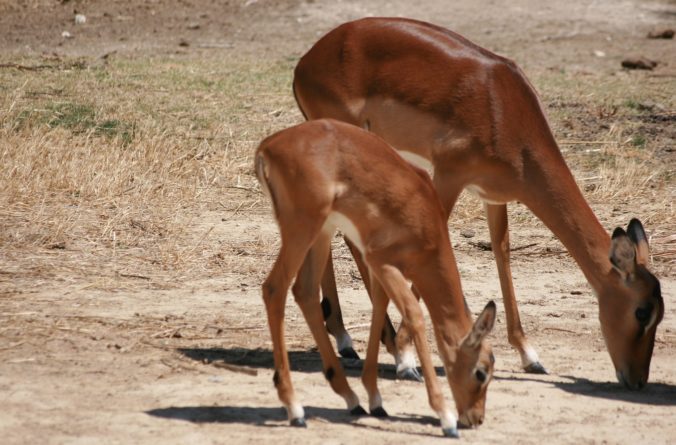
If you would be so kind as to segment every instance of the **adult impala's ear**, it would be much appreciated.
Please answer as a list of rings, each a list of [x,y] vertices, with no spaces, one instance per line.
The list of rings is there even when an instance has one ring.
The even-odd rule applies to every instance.
[[[491,300],[485,307],[475,322],[469,334],[463,342],[463,346],[466,347],[475,349],[480,347],[482,340],[492,331],[496,317],[496,304]]]
[[[624,230],[619,227],[614,230],[612,237],[609,257],[610,261],[613,266],[620,274],[624,280],[631,280],[635,274],[636,266],[636,250],[635,245]]]
[[[630,222],[627,229],[627,234],[636,247],[636,259],[637,263],[647,266],[649,259],[649,255],[650,255],[648,239],[645,232],[642,224],[639,220],[634,218]]]

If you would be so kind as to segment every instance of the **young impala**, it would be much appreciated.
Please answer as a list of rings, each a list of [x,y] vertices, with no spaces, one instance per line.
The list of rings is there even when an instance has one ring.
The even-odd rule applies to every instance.
[[[519,351],[523,366],[529,372],[546,373],[534,349],[529,345],[521,325],[511,277],[506,203],[517,200],[523,203],[550,228],[566,247],[582,269],[598,300],[602,332],[619,381],[629,388],[641,388],[648,378],[656,328],[663,315],[664,307],[658,280],[648,271],[648,249],[647,238],[639,221],[632,219],[626,232],[617,230],[611,240],[582,195],[557,146],[536,93],[524,74],[512,61],[496,55],[445,29],[415,20],[389,18],[367,18],[339,26],[318,41],[297,65],[293,84],[297,102],[307,119],[330,117],[354,124],[377,134],[398,150],[403,157],[416,165],[433,169],[433,181],[448,217],[462,189],[466,188],[480,197],[484,203],[505,306],[509,342]],[[335,335],[340,349],[352,356],[351,341],[342,324],[336,293],[332,282],[333,270],[329,260],[322,286],[328,330]],[[406,355],[400,340],[397,356],[400,367],[411,367],[411,361],[400,359]],[[390,351],[392,347],[391,329],[383,331]]]
[[[295,397],[290,378],[288,358],[283,336],[284,307],[288,289],[295,276],[293,293],[318,346],[325,376],[335,392],[344,398],[351,413],[365,414],[356,395],[350,388],[325,330],[319,298],[320,283],[330,250],[331,239],[337,227],[351,240],[369,271],[373,304],[372,324],[362,378],[368,394],[371,415],[386,416],[377,386],[377,359],[380,335],[389,298],[393,301],[410,328],[420,358],[431,407],[439,415],[444,434],[457,437],[456,418],[447,407],[440,389],[427,345],[423,315],[419,303],[410,290],[407,280],[411,280],[419,289],[430,313],[439,351],[462,423],[471,426],[483,422],[487,387],[492,376],[494,359],[489,344],[483,340],[493,327],[496,309],[491,301],[473,324],[466,308],[445,221],[445,213],[427,174],[406,162],[380,138],[355,126],[332,120],[316,120],[284,130],[265,139],[258,148],[255,158],[256,174],[265,192],[270,196],[282,239],[279,255],[262,289],[272,338],[275,369],[273,380],[293,426],[305,426],[304,410]]]

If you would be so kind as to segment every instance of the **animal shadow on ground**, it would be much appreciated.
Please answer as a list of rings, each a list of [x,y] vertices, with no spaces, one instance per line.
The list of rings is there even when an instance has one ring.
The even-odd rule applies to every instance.
[[[159,408],[146,411],[149,415],[168,419],[181,420],[197,423],[238,423],[269,427],[286,427],[286,412],[283,407],[258,407],[236,406],[187,406],[185,407],[175,407]],[[310,419],[317,418],[334,423],[349,424],[360,427],[376,429],[385,428],[372,425],[360,424],[356,422],[359,418],[349,414],[346,409],[330,408],[311,406],[304,406],[306,418]],[[439,421],[435,417],[403,414],[399,416],[391,415],[386,418],[387,422],[403,422],[427,425],[438,425]],[[419,431],[414,435],[421,435]]]
[[[557,376],[568,381],[551,381],[519,376],[501,377],[495,377],[502,380],[527,381],[550,384],[566,392],[583,396],[607,399],[639,404],[662,406],[676,406],[676,385],[665,383],[653,383],[649,382],[643,389],[636,391],[626,389],[616,382],[599,382],[577,377],[566,375]]]
[[[235,347],[231,348],[179,348],[178,351],[187,357],[197,361],[210,363],[221,362],[233,365],[255,368],[266,368],[272,370],[274,366],[273,354],[271,350],[261,348],[251,349]],[[322,364],[320,355],[314,347],[304,351],[289,351],[289,360],[292,371],[309,373],[322,372]],[[341,363],[347,375],[351,377],[360,377],[363,366],[363,360],[347,359],[342,358]],[[380,378],[391,380],[396,379],[396,367],[392,364],[379,364],[378,374]],[[440,376],[445,376],[443,367],[436,367],[436,373]]]

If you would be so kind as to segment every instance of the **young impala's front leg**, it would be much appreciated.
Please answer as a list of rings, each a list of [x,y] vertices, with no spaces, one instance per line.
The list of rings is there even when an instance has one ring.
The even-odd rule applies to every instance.
[[[364,363],[362,374],[362,381],[367,391],[369,398],[369,410],[371,414],[376,417],[385,417],[389,414],[382,408],[382,398],[377,387],[377,377],[378,355],[380,344],[379,335],[380,337],[384,324],[387,307],[389,300],[378,280],[375,276],[371,275],[369,280],[371,291],[370,293],[373,306],[372,319],[367,350],[366,359]]]
[[[412,334],[423,372],[430,405],[440,418],[443,434],[452,437],[458,437],[457,424],[457,419],[445,402],[432,361],[426,335],[423,313],[419,303],[411,291],[408,283],[399,270],[392,266],[386,265],[378,267],[373,267],[372,271],[379,280],[386,293],[395,304],[405,320]]]
[[[332,234],[327,232],[320,235],[308,253],[293,286],[293,293],[316,342],[322,359],[324,375],[336,393],[343,397],[351,414],[356,415],[367,414],[359,404],[358,398],[349,386],[342,366],[337,358],[324,326],[319,296],[320,279],[330,253],[330,240]]]
[[[486,212],[491,240],[491,244],[497,266],[507,321],[508,338],[509,342],[520,354],[523,368],[529,373],[546,374],[547,372],[539,361],[536,351],[529,345],[521,324],[512,281],[512,276],[510,264],[510,251],[507,209],[506,204],[493,205],[486,204]]]

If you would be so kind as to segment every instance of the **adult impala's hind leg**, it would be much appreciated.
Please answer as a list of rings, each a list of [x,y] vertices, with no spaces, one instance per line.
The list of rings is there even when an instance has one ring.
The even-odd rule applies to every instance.
[[[385,344],[387,351],[395,357],[397,377],[404,380],[423,381],[417,370],[413,343],[404,322],[400,325],[400,331],[403,333],[401,341],[399,334],[394,328],[390,319],[385,311],[384,318],[384,322],[380,336],[380,340]],[[374,303],[370,273],[363,260],[361,252],[345,237],[345,242],[349,248],[357,266],[368,293],[370,300]]]
[[[328,257],[321,281],[322,297],[321,305],[324,319],[326,323],[326,329],[335,337],[338,350],[342,357],[354,359],[359,359],[358,355],[353,348],[352,340],[345,328],[342,317],[342,313],[339,302],[338,297],[331,252],[329,252]]]
[[[367,414],[360,405],[358,398],[348,385],[344,371],[334,351],[324,325],[319,297],[320,280],[330,253],[330,245],[331,233],[321,233],[306,256],[293,287],[293,293],[316,342],[322,359],[324,375],[335,392],[344,398],[348,408],[353,415]]]
[[[492,248],[497,266],[501,287],[506,316],[509,343],[518,350],[521,357],[523,367],[527,372],[541,374],[546,373],[545,369],[539,361],[536,351],[529,345],[521,324],[512,281],[510,262],[510,251],[508,221],[506,204],[493,205],[486,203],[486,212],[490,234]]]

